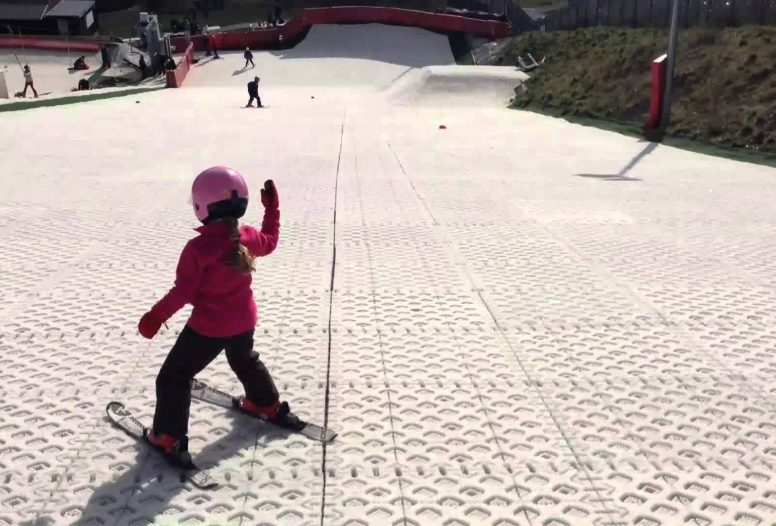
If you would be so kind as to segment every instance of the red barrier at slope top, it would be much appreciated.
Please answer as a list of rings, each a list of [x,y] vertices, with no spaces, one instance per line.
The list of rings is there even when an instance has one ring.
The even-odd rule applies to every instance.
[[[495,39],[507,36],[510,32],[507,23],[501,21],[476,19],[444,13],[436,13],[396,8],[380,7],[333,7],[305,9],[282,27],[243,32],[233,32],[217,33],[210,36],[218,49],[233,50],[249,47],[254,50],[275,46],[280,42],[292,40],[300,36],[307,27],[318,24],[357,23],[380,23],[415,27],[444,33],[461,32],[477,36]],[[197,51],[204,51],[208,36],[199,35],[191,38]],[[182,49],[185,44],[185,37],[177,37],[170,40],[174,49]]]
[[[311,8],[303,10],[302,17],[305,25],[347,23],[381,23],[411,26],[441,32],[462,32],[481,37],[496,38],[507,36],[508,30],[506,23],[501,21],[476,19],[445,13],[437,13],[396,8],[359,6],[352,7]]]
[[[193,43],[190,43],[187,48],[183,56],[175,69],[171,71],[166,71],[166,86],[176,88],[181,87],[191,66],[193,57]]]
[[[39,50],[66,51],[95,52],[99,50],[100,46],[98,43],[86,41],[72,41],[62,40],[58,38],[29,37],[2,36],[0,39],[0,48],[30,48]]]

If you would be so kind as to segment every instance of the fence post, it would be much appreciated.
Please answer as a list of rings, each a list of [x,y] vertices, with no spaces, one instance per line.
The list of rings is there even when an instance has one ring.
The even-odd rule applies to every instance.
[[[712,10],[712,0],[706,0],[706,15],[705,20],[707,24],[712,25],[713,25],[713,21],[711,16]]]
[[[668,54],[668,58],[666,66],[666,75],[664,97],[660,125],[663,130],[667,129],[670,119],[671,93],[675,68],[677,43],[678,37],[678,16],[679,0],[673,0],[671,25]]]
[[[634,28],[638,27],[638,14],[639,0],[635,0],[633,1],[632,22],[632,27]]]
[[[584,5],[585,15],[584,13],[585,26],[588,27],[590,26],[590,19],[589,12],[590,4],[590,0],[585,0]]]
[[[647,26],[651,28],[654,24],[653,13],[653,8],[654,0],[649,0],[649,9],[648,22]]]
[[[624,0],[620,0],[620,7],[618,25],[622,25],[623,21],[625,17],[624,12],[625,14],[625,9],[626,1]]]

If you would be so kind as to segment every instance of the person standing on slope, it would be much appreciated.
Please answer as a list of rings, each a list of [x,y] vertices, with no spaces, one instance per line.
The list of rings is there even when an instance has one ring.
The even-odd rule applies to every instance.
[[[249,96],[249,101],[245,108],[252,107],[252,103],[255,98],[257,101],[257,108],[263,108],[262,103],[260,97],[258,93],[258,85],[260,81],[260,77],[254,77],[254,80],[248,83],[247,85]]]
[[[25,85],[22,93],[25,98],[28,86],[31,88],[35,98],[38,98],[38,93],[35,88],[33,79],[31,71],[29,65],[25,65],[23,69],[25,81]]]
[[[249,194],[247,185],[241,174],[227,167],[215,166],[200,173],[193,182],[192,197],[195,215],[204,225],[196,229],[199,234],[185,245],[179,260],[174,287],[139,322],[138,330],[143,337],[150,339],[156,335],[162,324],[187,303],[194,305],[192,313],[159,371],[156,381],[156,406],[152,429],[146,439],[175,461],[186,451],[192,379],[224,350],[229,364],[245,389],[245,396],[239,400],[242,409],[286,428],[299,429],[304,425],[291,411],[287,402],[280,402],[278,391],[269,372],[253,348],[253,334],[258,317],[251,287],[255,258],[268,255],[276,248],[279,236],[279,199],[273,180],[267,180],[261,192],[261,200],[265,209],[261,231],[249,226],[238,226],[238,220],[247,210]]]
[[[253,61],[253,55],[248,46],[246,49],[244,53],[244,57],[246,61],[243,69],[247,69],[248,65],[249,61],[250,63],[252,68],[256,66],[255,65]]]

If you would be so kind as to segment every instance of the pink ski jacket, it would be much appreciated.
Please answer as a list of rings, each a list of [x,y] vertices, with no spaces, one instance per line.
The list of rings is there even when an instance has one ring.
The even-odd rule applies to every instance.
[[[234,246],[228,225],[219,221],[194,229],[201,234],[187,243],[181,254],[177,268],[175,285],[151,310],[161,320],[166,321],[186,304],[193,304],[193,310],[187,325],[196,332],[208,337],[227,337],[243,333],[253,329],[257,322],[258,316],[251,286],[252,278],[251,273],[244,273],[229,265],[226,261]],[[251,226],[240,226],[240,241],[255,257],[265,256],[273,252],[278,242],[280,225],[279,220],[280,214],[278,210],[266,210],[260,232]]]

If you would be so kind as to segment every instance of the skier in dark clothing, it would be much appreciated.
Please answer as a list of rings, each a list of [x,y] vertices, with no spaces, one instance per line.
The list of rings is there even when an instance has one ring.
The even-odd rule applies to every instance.
[[[38,93],[35,89],[31,71],[29,65],[25,65],[23,69],[24,73],[25,82],[24,89],[21,95],[26,98],[27,89],[29,86],[32,90],[35,98],[38,98]]]
[[[245,108],[252,107],[252,103],[255,98],[257,101],[257,108],[263,108],[262,103],[258,93],[258,86],[260,79],[259,77],[255,77],[253,81],[249,82],[247,85],[248,91],[250,98],[248,103]]]
[[[72,67],[71,70],[88,70],[89,68],[87,64],[86,66],[85,60],[85,56],[81,56],[77,58]]]
[[[139,68],[141,72],[142,78],[142,80],[146,78],[148,73],[147,68],[147,64],[143,55],[140,56],[139,64]]]
[[[163,71],[163,59],[160,53],[156,52],[152,59],[152,71],[154,76],[162,75]]]
[[[251,65],[251,66],[255,68],[255,65],[253,61],[253,55],[249,48],[247,46],[246,49],[244,53],[244,57],[246,61],[245,64],[244,68],[245,70],[248,66],[249,61]]]
[[[284,23],[284,19],[283,19],[281,14],[282,12],[279,1],[275,0],[274,11],[274,25],[276,26]]]
[[[220,59],[216,46],[215,42],[215,38],[213,35],[209,35],[206,42],[206,56],[211,56],[211,52],[214,59]]]

